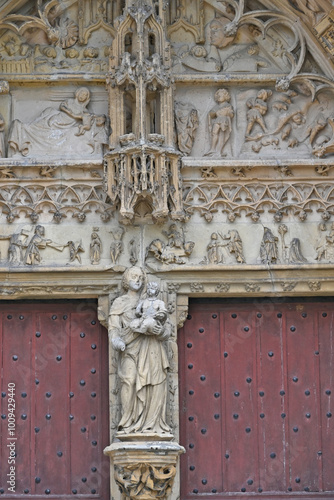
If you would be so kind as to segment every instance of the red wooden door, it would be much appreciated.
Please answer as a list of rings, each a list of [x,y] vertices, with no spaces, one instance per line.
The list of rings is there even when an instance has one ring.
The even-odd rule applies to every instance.
[[[109,444],[108,433],[108,351],[106,330],[99,324],[96,315],[96,304],[88,301],[65,301],[52,303],[0,303],[1,387],[1,421],[0,498],[34,498],[62,498],[109,499],[109,459],[103,456],[103,448]],[[15,467],[15,487],[11,490],[10,475]]]
[[[181,444],[185,446],[187,453],[181,459],[181,478],[182,499],[212,495],[223,498],[232,495],[238,499],[250,495],[256,498],[334,498],[334,439],[332,398],[334,373],[334,305],[333,301],[313,302],[306,300],[283,302],[261,301],[253,302],[193,301],[190,306],[189,317],[179,335]]]

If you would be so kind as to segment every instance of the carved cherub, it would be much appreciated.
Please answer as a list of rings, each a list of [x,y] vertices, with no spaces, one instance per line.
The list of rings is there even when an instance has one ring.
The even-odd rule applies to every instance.
[[[232,119],[234,116],[234,110],[230,102],[230,93],[225,89],[219,89],[215,94],[215,100],[218,104],[213,108],[212,108],[208,115],[208,126],[211,139],[211,146],[209,151],[203,156],[223,156],[222,152],[226,144],[230,137],[232,129]]]

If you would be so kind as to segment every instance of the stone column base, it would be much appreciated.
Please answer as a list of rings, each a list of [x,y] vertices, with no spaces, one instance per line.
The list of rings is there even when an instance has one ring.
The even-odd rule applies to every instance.
[[[120,442],[114,443],[104,449],[104,453],[110,457],[114,467],[114,474],[115,480],[121,491],[127,498],[134,498],[142,500],[163,499],[167,498],[170,493],[176,472],[176,466],[179,455],[185,452],[185,449],[177,443],[160,441],[153,441],[147,442],[133,442]]]

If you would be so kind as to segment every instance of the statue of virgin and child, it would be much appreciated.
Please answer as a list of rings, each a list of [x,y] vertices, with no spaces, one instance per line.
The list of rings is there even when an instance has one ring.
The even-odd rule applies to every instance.
[[[108,330],[110,342],[114,350],[118,351],[118,376],[120,381],[122,414],[118,429],[118,434],[147,433],[162,435],[170,435],[171,430],[166,421],[167,385],[167,372],[169,365],[165,342],[171,335],[171,325],[168,320],[168,312],[164,302],[158,298],[159,290],[158,284],[154,282],[146,284],[146,275],[140,267],[131,267],[126,270],[123,277],[122,285],[125,293],[114,301],[110,310]]]

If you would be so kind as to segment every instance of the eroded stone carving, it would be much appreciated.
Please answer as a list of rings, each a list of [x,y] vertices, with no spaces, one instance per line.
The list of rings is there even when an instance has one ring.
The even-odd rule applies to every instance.
[[[96,265],[94,264],[99,264],[101,259],[102,246],[102,242],[97,232],[99,228],[94,228],[94,230],[91,235],[90,252],[90,256],[91,264]]]
[[[90,99],[90,91],[84,86],[75,92],[75,97],[61,103],[58,110],[48,107],[36,118],[26,125],[19,120],[13,120],[8,140],[9,146],[9,156],[17,158],[23,157],[58,156],[60,147],[69,157],[101,156],[104,145],[108,143],[106,128],[106,115],[95,115],[87,110]]]
[[[245,259],[243,254],[242,241],[239,234],[238,230],[230,230],[225,236],[219,232],[215,232],[211,234],[211,238],[209,243],[207,246],[207,255],[201,263],[219,264],[224,262],[223,252],[225,248],[229,251],[229,253],[234,255],[235,258],[238,263],[245,263]]]
[[[277,245],[278,239],[272,232],[269,228],[265,227],[264,229],[264,233],[261,244],[260,249],[260,259],[263,264],[276,264],[278,261],[278,249]]]
[[[193,250],[195,243],[192,241],[185,241],[185,239],[183,227],[179,227],[175,224],[171,224],[168,231],[162,231],[168,240],[167,244],[159,239],[153,240],[147,248],[145,260],[152,256],[159,261],[165,264],[186,264],[186,258],[190,256]]]
[[[122,467],[115,465],[115,480],[121,491],[128,498],[132,499],[145,500],[159,498],[166,498],[170,493],[173,482],[176,472],[176,467],[171,465],[162,467],[155,467],[149,464],[135,464]]]
[[[247,100],[246,104],[249,109],[247,113],[247,122],[246,137],[250,136],[251,133],[255,124],[258,124],[264,133],[267,133],[267,128],[263,118],[266,114],[268,110],[268,106],[267,101],[272,96],[272,92],[262,89],[257,95],[255,98],[251,98]]]
[[[125,230],[124,227],[119,227],[109,232],[112,234],[113,240],[110,246],[110,253],[112,264],[115,265],[117,264],[120,256],[123,251],[124,247],[123,241],[122,241],[124,234]]]
[[[331,224],[331,229],[327,233],[327,227],[325,223],[321,223],[319,226],[320,236],[317,243],[316,250],[317,254],[315,259],[319,261],[324,260],[330,262],[334,261],[334,223]]]
[[[109,317],[109,339],[114,349],[119,352],[118,374],[121,384],[122,417],[118,427],[118,436],[135,433],[149,433],[165,435],[170,433],[170,428],[166,421],[167,382],[168,357],[163,342],[171,336],[171,326],[167,320],[167,309],[164,303],[156,298],[158,287],[151,285],[147,288],[148,296],[144,301],[142,295],[146,288],[146,276],[142,269],[132,266],[125,271],[122,282],[125,294],[117,298],[112,305]]]
[[[62,252],[67,245],[62,245],[55,243],[50,239],[45,238],[45,230],[44,226],[38,225],[35,228],[34,234],[27,245],[27,246],[24,258],[24,263],[29,265],[33,265],[42,261],[40,250],[44,249],[48,246]]]
[[[215,94],[215,100],[218,104],[213,108],[212,108],[208,115],[208,125],[211,143],[210,150],[204,156],[223,156],[223,150],[231,135],[232,127],[232,119],[234,116],[234,110],[230,103],[230,99],[231,97],[229,93],[226,89],[219,89]]]
[[[74,262],[76,259],[81,265],[81,258],[80,253],[86,252],[85,251],[82,245],[82,241],[76,242],[72,241],[68,241],[69,250],[70,254],[69,262]]]
[[[191,104],[178,102],[179,103],[175,103],[175,118],[177,135],[178,147],[180,151],[186,155],[190,155],[193,145],[195,137],[195,134],[199,124],[199,119],[197,110]]]
[[[129,255],[130,255],[129,259],[131,264],[134,265],[138,262],[138,248],[136,238],[135,240],[134,238],[130,240],[129,245]]]

